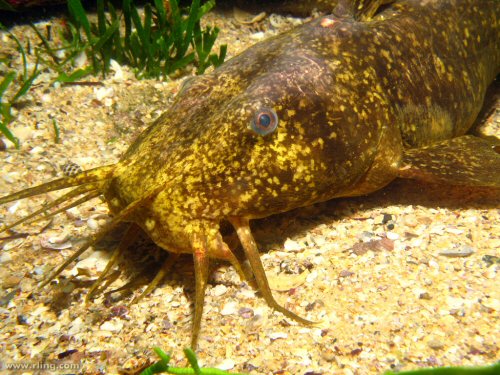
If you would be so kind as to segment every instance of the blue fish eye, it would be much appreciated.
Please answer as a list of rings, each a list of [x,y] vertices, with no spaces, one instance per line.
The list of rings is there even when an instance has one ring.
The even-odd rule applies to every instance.
[[[262,127],[269,127],[270,123],[271,125],[271,120],[270,116],[266,113],[262,113],[264,114],[260,114],[259,118],[259,122]]]
[[[278,117],[276,113],[273,109],[265,108],[256,112],[251,122],[250,126],[253,131],[262,136],[269,134],[275,131],[278,125]]]

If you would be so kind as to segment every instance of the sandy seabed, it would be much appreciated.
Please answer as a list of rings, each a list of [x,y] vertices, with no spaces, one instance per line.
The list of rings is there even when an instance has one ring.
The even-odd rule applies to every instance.
[[[497,276],[500,258],[500,190],[457,188],[398,180],[371,196],[331,201],[253,222],[253,228],[274,294],[278,301],[302,316],[319,323],[310,327],[301,326],[269,308],[260,296],[226,264],[214,264],[207,293],[198,354],[201,365],[254,374],[377,374],[386,370],[448,365],[486,365],[499,360],[500,296]],[[0,237],[0,360],[5,374],[16,373],[5,369],[8,364],[29,364],[24,374],[61,373],[108,374],[128,372],[157,359],[151,349],[156,345],[173,354],[172,364],[185,365],[182,349],[190,342],[194,278],[191,257],[183,257],[173,273],[151,294],[132,306],[127,305],[155,273],[150,270],[160,263],[161,253],[145,239],[130,248],[110,290],[125,284],[131,276],[137,282],[122,293],[101,294],[86,307],[84,301],[89,288],[107,262],[122,233],[119,229],[65,270],[59,280],[40,290],[36,284],[110,218],[104,201],[96,199],[59,215],[53,220],[16,228],[19,238]],[[61,166],[71,162],[85,169],[116,162],[134,138],[167,108],[184,78],[166,82],[136,79],[128,67],[116,67],[108,79],[91,78],[93,85],[53,86],[54,72],[47,71],[40,76],[10,128],[23,141],[20,151],[10,147],[0,153],[0,196],[62,176]],[[227,43],[230,57],[254,43],[305,21],[301,19],[273,15],[253,25],[241,25],[228,12],[213,12],[203,22],[221,27],[220,43]],[[27,214],[40,204],[55,199],[57,192],[0,207],[0,222],[9,223]],[[500,104],[482,123],[476,132],[499,136]],[[12,28],[22,43],[35,36],[25,25]],[[3,34],[5,52],[15,54],[15,45]],[[61,143],[54,143],[54,120],[61,130]]]

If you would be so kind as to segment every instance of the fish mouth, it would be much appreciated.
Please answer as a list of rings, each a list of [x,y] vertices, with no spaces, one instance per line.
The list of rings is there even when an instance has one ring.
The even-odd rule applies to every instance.
[[[232,217],[227,219],[234,228],[250,267],[244,267],[242,262],[236,256],[221,235],[218,223],[198,220],[193,223],[187,236],[190,240],[189,251],[183,250],[179,252],[169,251],[169,255],[152,281],[141,294],[132,300],[132,304],[137,302],[152,291],[172,269],[182,252],[189,252],[193,254],[195,278],[194,313],[192,324],[191,348],[196,349],[200,333],[205,295],[209,273],[210,259],[224,260],[230,263],[235,269],[242,280],[254,281],[257,288],[268,305],[293,320],[304,325],[310,325],[315,323],[300,316],[279,304],[272,294],[264,268],[261,261],[257,244],[252,234],[248,219],[243,217]],[[114,251],[104,270],[92,286],[87,294],[86,301],[90,301],[104,282],[107,274],[119,260],[123,252],[134,242],[141,230],[137,224],[131,223],[128,228],[118,247]],[[119,220],[125,219],[134,207],[123,210],[124,214],[119,214],[106,226],[92,237],[78,250],[52,273],[39,287],[44,286],[53,279],[81,254],[111,230]]]
[[[309,325],[313,323],[280,305],[275,299],[271,291],[264,268],[261,261],[257,244],[252,234],[249,223],[249,219],[241,216],[233,216],[225,219],[233,226],[250,267],[246,267],[235,254],[221,233],[219,220],[191,219],[182,228],[182,233],[170,233],[170,237],[177,241],[170,246],[169,242],[159,245],[169,252],[169,256],[162,266],[160,271],[152,282],[141,295],[140,298],[154,289],[164,276],[168,274],[181,253],[192,253],[194,262],[195,282],[194,311],[191,341],[191,347],[195,348],[198,341],[202,318],[205,292],[208,280],[210,258],[229,262],[237,272],[242,280],[254,281],[257,289],[269,306],[301,324]],[[155,233],[148,232],[149,236],[154,239],[158,237]],[[187,242],[187,246],[182,246],[182,242]]]
[[[211,258],[227,261],[233,266],[242,279],[254,280],[258,290],[269,306],[301,324],[309,325],[313,323],[280,305],[273,296],[260,257],[257,244],[251,232],[248,218],[241,216],[226,217],[235,230],[250,267],[245,269],[221,235],[219,224],[220,220],[189,219],[189,225],[182,228],[187,245],[180,251],[167,248],[169,256],[152,282],[141,295],[132,301],[132,304],[154,289],[173,266],[182,252],[188,252],[193,254],[195,273],[195,305],[191,341],[191,348],[196,347],[200,331],[206,286],[209,274],[209,262]],[[71,177],[64,178],[0,198],[0,204],[64,188],[75,187],[71,191],[43,208],[7,226],[0,228],[1,233],[17,225],[27,222],[31,223],[41,218],[46,218],[91,199],[105,192],[109,185],[116,169],[115,164],[83,172]],[[90,301],[106,278],[107,274],[119,260],[123,251],[133,243],[141,232],[141,227],[135,222],[138,214],[144,207],[153,203],[155,198],[164,190],[164,185],[147,192],[118,211],[112,219],[84,242],[82,246],[52,272],[39,284],[40,288],[46,285],[57,276],[83,253],[103,238],[121,222],[131,222],[120,243],[114,251],[107,265],[87,294],[86,300]],[[61,205],[65,206],[52,212],[50,210]],[[70,200],[74,201],[65,205]]]

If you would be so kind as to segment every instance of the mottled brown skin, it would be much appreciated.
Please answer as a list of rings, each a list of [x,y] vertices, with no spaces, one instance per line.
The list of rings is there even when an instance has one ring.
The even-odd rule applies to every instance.
[[[117,165],[82,174],[1,199],[2,203],[56,188],[79,185],[84,181],[93,182],[86,191],[103,193],[116,219],[87,243],[87,247],[119,221],[129,221],[141,227],[159,246],[172,253],[194,253],[196,290],[192,345],[196,345],[200,325],[209,258],[229,260],[242,275],[241,267],[219,232],[219,223],[225,219],[232,223],[244,248],[260,291],[272,307],[303,323],[308,322],[277,304],[273,298],[248,224],[250,220],[337,197],[360,195],[380,189],[398,176],[476,185],[500,186],[499,178],[492,173],[500,164],[500,158],[486,142],[461,136],[470,128],[482,105],[487,86],[500,71],[500,2],[492,0],[432,1],[398,1],[375,14],[381,1],[340,2],[333,15],[320,18],[284,34],[255,45],[209,74],[189,80],[181,90],[172,106],[132,145]],[[277,130],[263,137],[251,129],[251,122],[262,109],[274,109],[279,119]],[[477,161],[485,158],[492,161],[481,166]],[[435,143],[457,138],[454,143]]]
[[[472,124],[482,105],[486,88],[499,71],[500,53],[498,27],[492,27],[500,17],[498,2],[451,1],[432,3],[420,6],[418,1],[398,3],[369,22],[362,23],[330,17],[321,18],[249,49],[212,73],[192,80],[180,92],[171,108],[133,145],[119,163],[107,188],[106,196],[112,210],[118,212],[153,187],[165,186],[148,207],[143,207],[133,218],[157,243],[171,251],[191,252],[189,227],[216,229],[220,220],[236,216],[254,219],[335,197],[353,195],[378,190],[398,175],[403,149],[422,146],[464,134]],[[249,130],[250,119],[263,107],[274,108],[279,118],[278,131],[263,137]],[[332,20],[332,25],[322,26],[325,20]]]

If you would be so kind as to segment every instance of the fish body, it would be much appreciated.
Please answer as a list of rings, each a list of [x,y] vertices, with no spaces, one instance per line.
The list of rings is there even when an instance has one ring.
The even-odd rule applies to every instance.
[[[194,220],[204,220],[213,225],[231,216],[242,216],[253,219],[336,197],[365,194],[379,189],[398,176],[404,149],[424,146],[462,135],[470,128],[482,106],[486,89],[498,72],[500,64],[499,31],[500,8],[497,1],[455,1],[437,2],[407,1],[397,3],[368,22],[359,22],[350,17],[325,16],[263,43],[257,44],[211,73],[188,82],[167,111],[125,155],[114,172],[107,194],[112,210],[119,211],[140,197],[149,186],[166,186],[134,220],[158,242],[171,249],[186,250],[185,228]],[[275,110],[279,123],[275,132],[264,136],[252,131],[250,124],[258,113],[266,109]]]
[[[465,185],[500,187],[498,144],[465,135],[481,109],[487,87],[500,71],[500,2],[493,0],[462,0],[440,1],[425,0],[379,1],[340,1],[332,15],[321,17],[286,33],[257,44],[210,73],[187,81],[169,109],[135,141],[117,164],[88,171],[1,198],[2,203],[69,186],[79,186],[58,203],[83,193],[85,199],[103,193],[114,216],[111,223],[95,235],[50,277],[57,275],[64,267],[121,221],[132,222],[131,228],[140,227],[161,247],[173,254],[192,253],[195,265],[196,289],[192,344],[196,345],[200,324],[210,257],[229,261],[242,276],[245,272],[220,233],[220,223],[227,220],[233,225],[248,259],[258,288],[270,306],[299,322],[311,323],[282,307],[273,299],[248,221],[333,198],[366,194],[380,189],[398,176]],[[165,264],[163,272],[173,264],[174,256]]]

